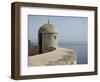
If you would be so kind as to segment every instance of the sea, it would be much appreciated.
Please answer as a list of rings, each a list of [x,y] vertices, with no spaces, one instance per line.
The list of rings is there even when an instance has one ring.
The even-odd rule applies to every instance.
[[[88,64],[88,46],[87,42],[60,42],[59,45],[59,47],[73,49],[75,52],[76,50],[77,56],[77,64]]]

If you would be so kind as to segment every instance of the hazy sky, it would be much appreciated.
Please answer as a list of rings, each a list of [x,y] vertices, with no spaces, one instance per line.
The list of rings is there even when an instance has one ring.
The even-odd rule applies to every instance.
[[[65,16],[67,17],[63,16],[43,16],[33,15],[29,15],[28,18],[29,22],[28,20],[28,28],[29,26],[28,31],[28,39],[34,42],[37,42],[38,40],[38,30],[41,26],[42,25],[47,23],[49,19],[51,22],[58,31],[59,33],[59,42],[68,41],[66,42],[72,41],[70,42],[75,41],[75,42],[78,41],[87,41],[88,37],[87,39],[88,29],[88,18],[86,17],[69,17]]]

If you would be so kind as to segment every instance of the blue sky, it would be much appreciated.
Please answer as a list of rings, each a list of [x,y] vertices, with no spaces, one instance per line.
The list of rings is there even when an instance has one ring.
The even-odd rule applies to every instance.
[[[28,18],[28,39],[32,41],[33,42],[37,42],[38,40],[38,30],[41,26],[42,25],[47,23],[49,19],[51,22],[58,31],[59,33],[59,42],[76,42],[83,41],[87,41],[88,37],[87,39],[88,31],[88,18],[86,17],[77,17],[61,16],[45,16],[33,15],[29,15]]]

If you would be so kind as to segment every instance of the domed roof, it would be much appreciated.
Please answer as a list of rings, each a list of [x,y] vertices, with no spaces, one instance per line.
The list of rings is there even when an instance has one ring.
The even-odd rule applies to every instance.
[[[55,27],[54,29],[54,27],[50,22],[48,19],[48,23],[41,26],[38,32],[39,33],[58,33],[56,29]]]

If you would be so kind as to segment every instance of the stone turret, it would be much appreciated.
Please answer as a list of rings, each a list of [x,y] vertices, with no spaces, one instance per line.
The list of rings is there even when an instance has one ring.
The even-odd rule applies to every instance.
[[[54,49],[54,48],[58,47],[58,33],[57,29],[52,25],[54,24],[51,24],[51,23],[48,19],[48,23],[41,26],[38,32],[38,36],[39,48],[39,53],[42,54],[40,53],[45,53],[49,51],[50,50]]]

